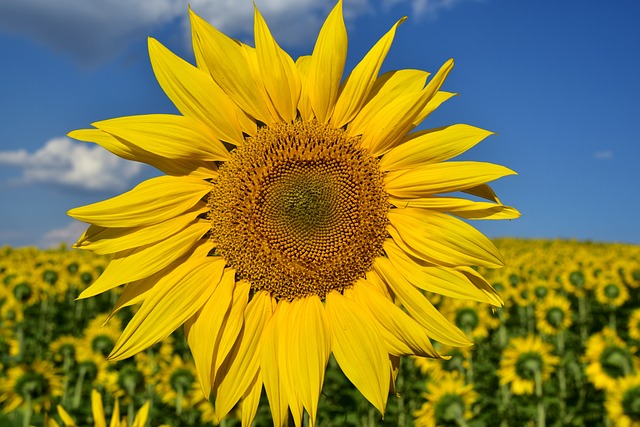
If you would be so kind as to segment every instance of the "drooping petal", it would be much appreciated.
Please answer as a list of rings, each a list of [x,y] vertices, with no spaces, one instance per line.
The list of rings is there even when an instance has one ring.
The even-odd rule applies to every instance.
[[[242,133],[243,130],[238,118],[242,112],[207,73],[191,65],[174,54],[155,39],[149,37],[149,53],[154,73],[160,85],[176,107],[183,115],[193,117],[211,128],[218,139],[240,146],[244,141]]]
[[[123,251],[143,246],[163,240],[185,228],[189,224],[195,220],[197,216],[207,211],[208,207],[203,203],[198,203],[193,208],[181,215],[153,225],[136,227],[128,227],[110,228],[91,225],[73,246],[76,248],[88,250],[98,254],[109,254]]]
[[[75,422],[71,417],[64,409],[61,405],[57,405],[57,411],[65,427],[77,427],[76,423]],[[56,425],[57,427],[57,424],[53,424]]]
[[[145,427],[147,422],[148,416],[149,416],[150,404],[148,400],[138,411],[135,416],[133,422],[132,427]]]
[[[188,177],[159,176],[144,181],[131,190],[115,197],[103,201],[69,210],[68,215],[78,220],[105,227],[134,227],[154,224],[174,218],[189,210],[213,188],[211,184],[200,179]]]
[[[334,109],[347,55],[347,34],[342,11],[342,1],[339,0],[325,21],[318,36],[311,58],[311,62],[309,66],[309,74],[307,79],[309,98],[311,105],[316,117],[320,123],[327,123]]]
[[[448,160],[466,151],[493,133],[482,129],[464,124],[455,125],[413,133],[404,138],[402,142],[384,155],[381,159],[380,164],[381,170],[388,171],[402,169],[409,169],[432,163]]]
[[[228,270],[223,273],[222,278],[209,298],[197,312],[184,322],[184,331],[195,363],[198,379],[204,395],[208,400],[211,389],[212,368],[215,355],[214,352],[218,335],[221,331],[221,327],[232,303],[232,297],[235,284],[235,270]]]
[[[243,396],[241,404],[241,419],[243,427],[251,427],[257,411],[263,386],[262,380],[260,372],[257,372],[251,384]]]
[[[153,244],[119,253],[112,259],[107,267],[97,280],[93,283],[80,294],[79,299],[94,296],[123,284],[142,279],[161,270],[194,248],[196,244],[209,230],[210,226],[207,221],[194,223],[183,230],[168,238],[160,244]]]
[[[458,219],[446,214],[419,208],[390,209],[388,216],[390,223],[399,235],[399,240],[395,235],[394,230],[390,230],[391,235],[399,246],[406,244],[421,255],[420,258],[438,265],[453,267],[462,265],[494,268],[503,266],[504,262],[498,250],[488,238],[471,226]]]
[[[340,89],[339,94],[331,120],[335,127],[339,128],[350,122],[358,113],[364,104],[375,82],[383,62],[393,41],[397,27],[407,18],[403,17],[377,42],[354,69],[342,84]]]
[[[297,305],[297,312],[296,321],[290,324],[292,340],[290,344],[291,353],[289,355],[290,377],[293,387],[298,393],[303,405],[309,414],[311,423],[315,422],[318,402],[324,379],[324,375],[331,350],[331,340],[330,331],[327,327],[326,315],[321,301],[316,295],[292,301],[292,305]]]
[[[219,257],[207,257],[209,258],[191,260],[173,271],[156,283],[140,308],[128,324],[116,343],[109,357],[110,360],[121,360],[131,356],[145,349],[168,336],[201,308],[216,289],[222,276],[226,261]]]
[[[246,112],[256,119],[264,123],[271,124],[271,115],[258,86],[252,74],[241,44],[236,40],[232,39],[216,29],[189,9],[192,31],[193,46],[198,67],[209,72],[213,79],[236,104]]]
[[[151,115],[130,116],[101,121],[92,123],[93,126],[118,138],[126,141],[156,155],[173,159],[185,159],[209,161],[226,161],[229,157],[228,151],[210,128],[195,119],[186,116],[163,114],[149,114]]]
[[[427,197],[434,194],[467,190],[487,182],[506,176],[515,174],[515,172],[503,166],[489,163],[468,161],[429,164],[411,169],[392,171],[385,173],[385,189],[392,196],[399,198],[416,198]]]
[[[489,294],[484,290],[479,289],[466,275],[457,269],[427,264],[408,255],[389,238],[384,245],[385,252],[395,268],[413,285],[426,291],[454,298],[483,302],[498,306],[502,306],[502,301],[496,293]]]
[[[261,338],[266,324],[273,314],[275,307],[275,302],[265,291],[259,291],[253,297],[246,307],[243,327],[234,346],[231,350],[229,355],[220,367],[214,386],[216,412],[220,418],[225,416],[245,393],[259,371],[261,356],[260,350],[261,346]]]
[[[374,271],[377,272],[392,289],[400,302],[411,316],[421,325],[426,329],[430,337],[446,345],[458,347],[468,347],[472,344],[463,332],[451,323],[414,287],[395,269],[390,261],[384,257],[378,257],[374,263]]]
[[[347,377],[363,395],[370,402],[383,414],[386,406],[391,375],[387,352],[383,340],[375,329],[370,327],[372,320],[369,314],[357,304],[335,291],[331,291],[326,297],[325,306],[327,321],[331,328],[332,344],[332,351],[340,367]]]
[[[109,134],[98,129],[82,129],[67,133],[69,137],[82,141],[95,143],[114,154],[124,159],[149,164],[167,175],[178,176],[189,176],[204,179],[217,177],[216,165],[211,162],[183,159],[170,159],[156,155],[131,144],[128,141],[120,140]]]
[[[284,425],[287,419],[289,400],[287,379],[283,374],[285,367],[280,365],[280,347],[287,341],[282,341],[280,325],[282,321],[279,317],[287,310],[289,302],[285,301],[280,301],[277,306],[276,310],[267,323],[263,332],[260,348],[260,365],[265,389],[271,410],[273,422],[275,427],[279,427]]]
[[[390,197],[389,202],[395,206],[401,208],[411,207],[424,208],[436,211],[451,213],[457,216],[467,219],[488,219],[492,220],[505,219],[514,219],[520,217],[520,212],[512,207],[496,203],[480,202],[470,200],[462,198],[433,196],[431,197],[402,199]]]
[[[361,278],[351,289],[354,296],[359,305],[369,312],[386,344],[388,353],[399,356],[410,355],[439,358],[428,337],[428,332],[415,320],[408,315],[383,294],[365,280]]]
[[[269,96],[282,119],[286,122],[291,122],[296,118],[298,101],[301,90],[300,76],[292,59],[275,41],[266,23],[257,8],[254,6],[254,30],[257,58],[263,82]]]

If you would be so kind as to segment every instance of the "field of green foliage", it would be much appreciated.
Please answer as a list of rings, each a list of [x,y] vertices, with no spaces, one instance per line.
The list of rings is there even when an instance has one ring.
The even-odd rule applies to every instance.
[[[501,294],[505,307],[495,310],[484,304],[429,295],[432,302],[477,343],[464,351],[440,347],[441,353],[451,355],[450,360],[403,359],[394,395],[390,396],[384,419],[357,391],[330,360],[318,412],[317,426],[584,426],[640,426],[640,296],[640,246],[567,241],[502,239],[495,242],[508,263],[502,270],[480,271]],[[212,405],[204,398],[196,379],[195,369],[182,331],[128,360],[114,363],[105,359],[136,307],[127,307],[108,319],[121,290],[80,301],[75,298],[102,273],[109,259],[66,248],[44,251],[31,248],[1,247],[0,258],[0,426],[65,425],[57,407],[62,406],[78,426],[94,425],[91,404],[92,389],[100,392],[108,420],[117,400],[121,414],[131,420],[144,404],[149,402],[148,426],[189,426],[212,425],[216,421]],[[265,393],[254,426],[272,426]],[[225,426],[241,425],[237,416],[218,421]]]

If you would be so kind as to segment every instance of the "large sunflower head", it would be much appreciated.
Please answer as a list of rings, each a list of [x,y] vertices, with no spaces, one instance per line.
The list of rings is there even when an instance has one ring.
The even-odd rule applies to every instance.
[[[157,114],[119,118],[93,123],[94,128],[70,132],[71,137],[95,143],[126,159],[145,162],[165,173],[109,200],[70,210],[70,216],[91,224],[75,246],[114,257],[101,276],[80,295],[84,298],[127,284],[115,308],[143,303],[116,343],[110,358],[122,360],[165,338],[183,323],[195,361],[198,380],[207,398],[213,391],[217,418],[223,417],[242,399],[243,424],[250,425],[264,384],[276,425],[281,425],[290,414],[298,425],[305,410],[313,421],[328,359],[332,353],[345,375],[383,413],[392,379],[392,358],[404,355],[439,357],[428,338],[456,347],[470,346],[467,336],[435,309],[422,292],[434,293],[501,306],[501,298],[474,267],[498,268],[504,263],[493,243],[461,219],[514,219],[520,213],[500,203],[488,182],[514,172],[500,165],[469,161],[449,161],[492,133],[463,123],[430,130],[415,130],[424,118],[454,94],[440,90],[454,63],[450,59],[433,75],[416,69],[379,73],[401,20],[391,27],[347,76],[343,77],[348,42],[340,1],[322,26],[312,54],[294,60],[276,43],[259,11],[255,9],[255,47],[229,38],[191,12],[195,66],[181,60],[155,39],[148,40],[152,67],[160,84],[181,114]]]

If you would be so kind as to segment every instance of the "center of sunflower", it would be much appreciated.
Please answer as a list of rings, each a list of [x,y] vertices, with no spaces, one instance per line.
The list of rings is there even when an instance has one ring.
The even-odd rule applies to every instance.
[[[351,286],[370,269],[374,259],[380,255],[386,234],[388,202],[377,160],[360,147],[358,138],[348,137],[343,130],[312,122],[297,121],[262,128],[242,146],[232,152],[229,161],[220,167],[218,178],[209,200],[212,238],[220,255],[224,257],[240,278],[249,281],[254,290],[265,290],[275,298],[288,300],[313,295],[323,298],[332,290],[340,291]]]

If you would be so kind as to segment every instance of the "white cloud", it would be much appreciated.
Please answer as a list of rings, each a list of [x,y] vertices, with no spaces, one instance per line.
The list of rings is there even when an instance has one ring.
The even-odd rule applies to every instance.
[[[24,149],[11,151],[0,151],[0,164],[22,168],[22,175],[19,181],[23,183],[36,183],[53,184],[88,190],[111,191],[121,191],[127,188],[129,180],[142,171],[142,164],[123,160],[113,155],[100,147],[84,143],[75,142],[65,136],[48,140],[43,147],[31,154]]]
[[[185,44],[190,38],[188,16],[188,4],[197,13],[221,30],[236,37],[252,40],[253,28],[253,2],[249,0],[151,0],[140,1],[118,0],[84,1],[78,0],[1,0],[0,5],[0,30],[29,37],[57,51],[70,54],[81,63],[88,65],[99,64],[116,56],[124,51],[131,42],[140,42],[154,29],[172,22],[179,22],[184,30]],[[328,12],[335,4],[335,0],[255,0],[278,41],[285,45],[305,45],[313,42],[322,23]],[[346,0],[344,8],[346,18],[354,17],[370,9],[369,0]]]
[[[41,241],[38,246],[42,248],[49,248],[56,247],[62,243],[70,245],[76,242],[78,239],[87,228],[87,224],[77,221],[72,221],[67,226],[60,228],[52,229],[44,234]]]
[[[602,150],[594,153],[594,159],[599,160],[609,160],[613,158],[613,152],[609,150]]]
[[[408,4],[411,8],[413,16],[425,16],[434,19],[439,15],[441,11],[451,9],[459,4],[470,0],[388,0],[383,4],[388,8],[393,5],[400,4]],[[471,0],[478,2],[485,0]]]

